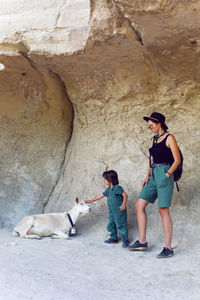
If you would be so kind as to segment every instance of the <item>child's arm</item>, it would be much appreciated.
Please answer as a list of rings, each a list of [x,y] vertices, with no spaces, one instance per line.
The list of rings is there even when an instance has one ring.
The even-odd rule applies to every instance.
[[[123,211],[126,209],[126,205],[128,197],[126,193],[124,192],[122,193],[123,201],[120,207],[120,210]]]
[[[104,197],[106,197],[102,194],[99,195],[94,198],[90,200],[85,200],[86,203],[91,203],[100,199]]]

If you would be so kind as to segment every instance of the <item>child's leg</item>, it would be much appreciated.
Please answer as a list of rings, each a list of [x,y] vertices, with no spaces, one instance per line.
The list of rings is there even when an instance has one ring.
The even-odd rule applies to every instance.
[[[126,210],[124,211],[120,211],[115,217],[115,221],[117,229],[117,233],[118,232],[120,236],[123,241],[128,241],[128,235],[127,218],[127,212]]]
[[[107,229],[109,233],[110,231],[110,238],[114,240],[118,240],[117,234],[117,230],[116,225],[114,219],[114,217],[110,209],[109,211],[109,215]]]

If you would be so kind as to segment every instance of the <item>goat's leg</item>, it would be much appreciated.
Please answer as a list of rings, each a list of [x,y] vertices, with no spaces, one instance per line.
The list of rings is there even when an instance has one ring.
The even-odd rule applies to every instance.
[[[21,233],[20,238],[33,239],[41,239],[41,236],[34,234],[22,234]]]
[[[14,229],[12,234],[15,236],[24,237],[24,239],[27,234],[28,236],[30,231],[30,234],[34,234],[31,230],[34,225],[34,217],[32,216],[28,216],[26,217],[20,221]]]
[[[65,232],[59,231],[57,231],[57,230],[53,232],[51,236],[52,239],[69,239],[69,235],[64,233]]]
[[[19,237],[19,233],[14,230],[13,229],[12,235],[16,237]]]

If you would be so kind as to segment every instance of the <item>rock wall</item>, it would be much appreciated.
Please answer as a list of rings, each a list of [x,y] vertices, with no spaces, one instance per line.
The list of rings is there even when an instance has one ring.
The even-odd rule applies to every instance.
[[[26,214],[43,212],[44,207],[55,184],[59,177],[65,157],[66,148],[72,132],[73,110],[72,104],[69,100],[63,83],[58,76],[47,69],[42,68],[32,63],[30,59],[21,54],[13,57],[1,56],[1,61],[6,68],[0,72],[0,80],[1,84],[0,91],[0,149],[1,153],[0,168],[1,169],[0,178],[1,224],[6,224],[15,223]]]
[[[174,192],[173,215],[177,225],[181,227],[183,223],[198,223],[199,205],[199,150],[200,135],[198,122],[200,115],[200,92],[199,25],[200,6],[199,1],[149,1],[109,0],[93,1],[80,0],[74,1],[53,1],[38,6],[38,0],[27,6],[23,0],[14,2],[13,11],[8,9],[4,1],[0,1],[4,9],[0,18],[0,29],[0,42],[2,70],[0,72],[2,90],[0,98],[0,116],[1,148],[6,158],[1,161],[3,171],[1,180],[2,222],[14,224],[12,216],[17,220],[27,213],[37,211],[61,211],[71,208],[76,195],[82,199],[91,197],[104,190],[101,174],[105,169],[113,169],[118,170],[120,181],[129,195],[129,211],[130,225],[135,221],[133,204],[139,192],[141,183],[145,175],[148,162],[148,149],[151,136],[142,117],[154,111],[158,111],[166,115],[166,121],[171,133],[175,135],[184,156],[184,173],[181,182],[181,193]],[[107,215],[105,201],[101,201],[94,208],[93,216],[96,222],[99,217]],[[151,224],[159,222],[155,206],[149,208]],[[6,181],[9,172],[12,185]],[[74,111],[73,130],[71,125]],[[35,22],[36,17],[42,22]]]

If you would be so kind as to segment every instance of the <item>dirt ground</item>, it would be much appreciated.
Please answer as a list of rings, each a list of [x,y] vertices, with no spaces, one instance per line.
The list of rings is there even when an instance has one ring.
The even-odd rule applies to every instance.
[[[107,236],[106,229],[95,226],[86,230],[87,226],[78,228],[78,235],[68,240],[53,240],[46,238],[39,240],[28,240],[12,237],[10,228],[0,228],[0,300],[57,300],[61,299],[74,300],[84,299],[85,300],[118,299],[122,300],[131,299],[147,300],[166,299],[199,300],[200,284],[200,261],[198,237],[198,228],[193,232],[189,229],[183,233],[181,245],[175,240],[175,255],[168,259],[157,259],[156,254],[162,250],[162,243],[155,240],[152,235],[150,244],[150,250],[146,252],[133,252],[121,248],[121,241],[116,245],[107,245],[102,242]]]

